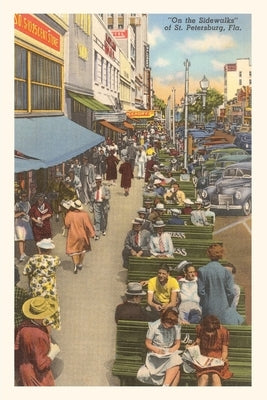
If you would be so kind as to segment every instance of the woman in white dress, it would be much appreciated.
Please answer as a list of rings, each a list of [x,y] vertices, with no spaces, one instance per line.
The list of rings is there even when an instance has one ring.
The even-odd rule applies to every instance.
[[[145,344],[148,350],[146,358],[145,364],[139,368],[137,375],[137,379],[142,382],[150,385],[165,386],[178,386],[180,379],[180,366],[183,362],[180,356],[181,351],[179,351],[181,340],[181,327],[178,323],[178,316],[177,312],[169,308],[161,316],[161,318],[153,322],[149,322],[149,328],[146,335]]]
[[[15,222],[14,226],[15,230],[15,241],[18,242],[18,246],[20,255],[19,261],[21,262],[25,260],[27,256],[25,253],[26,240],[33,240],[33,235],[31,226],[30,222],[30,218],[28,214],[31,207],[30,203],[28,200],[26,192],[22,192],[19,201],[16,202],[15,207]]]

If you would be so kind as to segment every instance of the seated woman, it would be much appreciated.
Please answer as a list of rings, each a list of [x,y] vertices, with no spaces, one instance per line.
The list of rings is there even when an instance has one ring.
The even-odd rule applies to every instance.
[[[149,328],[146,335],[145,344],[148,350],[146,358],[145,364],[139,368],[137,375],[137,379],[141,382],[152,385],[163,386],[178,386],[180,379],[180,366],[183,362],[178,350],[180,346],[181,331],[181,327],[178,323],[178,316],[177,312],[171,309],[167,309],[164,313],[161,314],[161,318],[156,321],[149,323]]]
[[[198,386],[208,386],[210,378],[211,380],[211,386],[221,386],[221,379],[228,379],[232,377],[233,373],[229,369],[229,364],[227,359],[228,355],[229,337],[229,331],[221,325],[219,319],[211,314],[203,318],[200,324],[196,326],[196,332],[197,334],[195,342],[186,346],[199,345],[201,354],[205,356],[219,358],[224,361],[224,365],[220,367],[212,367],[204,369],[206,370],[200,369],[196,371],[198,381]]]

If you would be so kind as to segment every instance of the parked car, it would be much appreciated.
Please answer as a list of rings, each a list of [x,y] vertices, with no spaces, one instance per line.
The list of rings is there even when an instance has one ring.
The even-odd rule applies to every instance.
[[[193,128],[192,129],[188,129],[187,134],[192,136],[194,140],[195,139],[198,139],[207,137],[213,134],[211,133],[213,132],[207,132],[209,131]]]
[[[251,132],[245,132],[247,133],[241,132],[243,133],[239,132],[235,138],[233,143],[240,148],[245,150],[250,154],[251,154],[252,148]]]
[[[209,200],[211,204],[211,208],[213,211],[222,210],[226,213],[233,210],[240,212],[244,215],[250,215],[252,211],[252,199],[251,176],[251,162],[242,162],[240,163],[232,164],[225,169],[221,178],[216,181],[214,185],[208,186],[201,191],[201,196],[203,200]]]
[[[236,147],[232,147],[230,148],[217,149],[210,152],[207,159],[199,166],[195,167],[195,172],[197,177],[202,176],[204,170],[210,171],[215,168],[218,161],[224,157],[229,156],[237,156],[237,159],[231,158],[232,163],[238,162],[245,161],[245,159],[240,160],[239,155],[251,156],[244,150]]]

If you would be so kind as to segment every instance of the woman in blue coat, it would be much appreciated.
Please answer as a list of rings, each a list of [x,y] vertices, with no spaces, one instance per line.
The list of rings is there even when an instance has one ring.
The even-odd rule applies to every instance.
[[[243,317],[237,312],[235,308],[231,306],[234,296],[234,283],[233,278],[229,272],[222,266],[218,260],[222,259],[223,255],[223,247],[219,244],[213,244],[207,249],[207,254],[211,261],[206,265],[198,269],[198,294],[200,298],[200,304],[202,308],[202,316],[204,317],[208,315],[214,315],[219,319],[222,324],[239,325],[243,323]]]

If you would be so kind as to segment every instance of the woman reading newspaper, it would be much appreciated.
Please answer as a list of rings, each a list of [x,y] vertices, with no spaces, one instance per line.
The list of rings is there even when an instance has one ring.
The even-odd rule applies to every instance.
[[[228,355],[229,336],[229,332],[225,327],[221,325],[219,319],[211,314],[202,319],[199,325],[196,326],[196,340],[190,345],[186,346],[187,350],[184,352],[188,354],[188,358],[183,356],[185,365],[189,359],[189,365],[195,369],[198,380],[198,386],[209,386],[209,378],[211,381],[211,386],[221,386],[221,379],[227,379],[231,378],[233,374],[229,369],[229,364],[227,359]],[[190,361],[190,356],[192,357]]]

